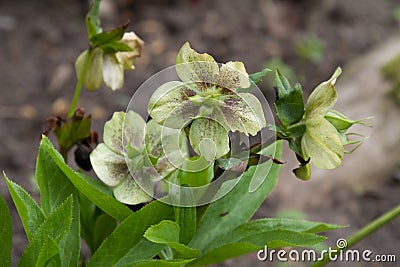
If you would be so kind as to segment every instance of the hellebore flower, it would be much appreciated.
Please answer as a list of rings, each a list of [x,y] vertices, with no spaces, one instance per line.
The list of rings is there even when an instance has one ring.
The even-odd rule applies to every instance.
[[[332,123],[325,118],[328,112],[330,111],[337,100],[337,94],[334,87],[336,80],[341,73],[341,69],[337,68],[331,78],[317,86],[315,90],[310,95],[305,107],[305,121],[306,129],[301,141],[301,146],[304,158],[310,158],[312,163],[318,168],[323,169],[333,169],[339,166],[341,163],[344,152],[344,145],[338,131]]]
[[[180,129],[186,127],[191,123],[189,135],[190,142],[194,150],[209,161],[220,157],[229,152],[229,142],[228,131],[238,131],[248,135],[256,135],[266,124],[261,104],[255,96],[249,93],[241,93],[238,89],[248,88],[251,84],[249,77],[242,62],[229,62],[219,66],[212,56],[205,53],[200,55],[190,47],[189,43],[185,43],[180,50],[176,59],[176,71],[181,81],[171,81],[160,86],[153,94],[148,105],[149,113],[155,121],[168,127]]]
[[[91,154],[90,158],[93,168],[99,179],[109,186],[113,188],[115,198],[121,202],[132,205],[151,201],[152,197],[148,193],[152,192],[151,181],[162,179],[171,172],[175,170],[176,166],[172,165],[169,160],[172,156],[173,162],[177,162],[181,156],[180,151],[173,151],[170,144],[180,139],[179,131],[172,129],[165,129],[165,137],[161,146],[162,127],[153,121],[150,121],[146,124],[142,117],[133,111],[127,113],[121,112],[115,112],[111,120],[105,123],[103,137],[104,143],[98,145]],[[170,154],[168,158],[163,151],[168,151]],[[140,181],[140,187],[137,182]]]
[[[86,68],[85,78],[83,83],[87,91],[92,91],[97,90],[101,85],[103,81],[112,90],[120,89],[123,85],[124,77],[124,70],[130,70],[134,69],[135,59],[140,56],[144,43],[134,32],[126,32],[123,36],[119,43],[127,47],[129,47],[130,51],[116,52],[107,50],[101,47],[97,47],[91,50],[85,50],[80,54],[75,63],[76,72],[78,77],[80,76],[84,68]]]

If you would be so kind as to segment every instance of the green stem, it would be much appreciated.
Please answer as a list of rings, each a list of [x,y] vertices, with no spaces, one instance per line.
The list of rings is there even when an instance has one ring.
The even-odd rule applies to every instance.
[[[80,94],[82,87],[86,74],[88,66],[88,64],[92,54],[92,49],[89,49],[86,57],[81,71],[78,76],[78,80],[76,85],[73,97],[68,114],[67,118],[71,118],[73,115],[76,109],[77,104]]]
[[[330,258],[333,258],[335,255],[339,254],[340,251],[345,250],[356,244],[358,242],[382,227],[394,219],[400,216],[400,205],[387,212],[368,224],[353,235],[347,239],[347,246],[343,248],[336,247],[333,249],[337,250],[337,253],[331,253],[331,256],[327,253],[321,261],[315,263],[310,267],[317,267],[324,266],[330,262]]]

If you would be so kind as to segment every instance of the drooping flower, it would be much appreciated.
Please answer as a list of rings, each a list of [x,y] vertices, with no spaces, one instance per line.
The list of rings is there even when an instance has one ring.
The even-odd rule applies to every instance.
[[[93,168],[99,179],[112,188],[116,199],[124,203],[132,205],[151,201],[152,186],[152,182],[163,178],[173,171],[179,166],[177,162],[182,159],[181,151],[174,150],[177,142],[181,137],[179,131],[162,127],[153,121],[150,121],[146,124],[142,117],[133,111],[126,112],[115,112],[111,120],[105,124],[103,137],[104,143],[99,144],[91,154],[90,158]],[[182,143],[178,143],[184,154],[185,152]]]
[[[243,62],[229,62],[219,66],[212,56],[205,53],[200,55],[190,47],[189,43],[185,43],[180,50],[176,59],[176,71],[181,81],[171,81],[160,86],[154,93],[149,102],[149,113],[156,122],[169,127],[180,129],[192,123],[190,127],[189,138],[194,150],[210,161],[226,154],[229,150],[229,142],[228,131],[238,131],[249,135],[256,135],[266,124],[261,104],[255,96],[249,93],[244,93],[237,89],[249,88],[251,84]]]
[[[309,97],[305,107],[305,121],[306,129],[301,141],[301,146],[304,158],[306,159],[310,158],[312,163],[318,168],[323,169],[333,169],[339,166],[341,163],[344,152],[344,145],[337,129],[325,117],[337,100],[337,94],[334,87],[336,80],[341,73],[341,69],[337,67],[337,69],[330,79],[318,85]]]
[[[134,32],[126,32],[123,36],[119,43],[129,48],[132,51],[114,52],[108,48],[97,47],[91,50],[85,50],[80,54],[75,63],[75,67],[78,78],[83,69],[86,68],[86,73],[84,83],[86,90],[90,91],[97,90],[101,85],[103,81],[110,89],[115,90],[119,89],[123,86],[124,78],[124,70],[131,70],[135,69],[134,63],[136,58],[140,56],[144,43]],[[86,59],[88,64],[85,66]]]

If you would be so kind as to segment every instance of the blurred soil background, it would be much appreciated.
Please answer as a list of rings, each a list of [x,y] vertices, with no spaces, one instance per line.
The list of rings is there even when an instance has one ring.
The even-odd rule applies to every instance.
[[[337,239],[349,235],[399,202],[400,191],[399,150],[400,136],[399,123],[399,105],[392,102],[387,92],[390,84],[380,77],[380,66],[392,57],[400,53],[399,40],[393,38],[399,34],[400,2],[395,0],[317,0],[303,1],[181,0],[151,0],[145,1],[125,0],[111,1],[103,0],[102,15],[103,28],[108,29],[130,20],[130,29],[136,32],[146,43],[142,56],[137,61],[136,70],[125,73],[124,89],[114,93],[104,87],[95,92],[82,92],[79,105],[93,116],[93,129],[102,134],[102,126],[115,111],[125,110],[133,93],[145,80],[157,72],[174,64],[177,51],[186,40],[195,50],[212,54],[219,63],[234,60],[243,61],[249,73],[257,72],[266,66],[281,66],[293,82],[300,81],[308,94],[318,83],[327,79],[337,66],[343,66],[344,74],[338,84],[340,110],[357,119],[375,116],[371,123],[374,127],[366,132],[371,138],[352,155],[345,157],[346,164],[335,171],[315,171],[310,182],[299,181],[290,173],[295,164],[290,154],[278,185],[256,216],[302,216],[312,220],[349,225],[349,227],[328,234],[327,245],[334,245]],[[0,0],[0,169],[38,198],[32,180],[39,140],[47,118],[56,115],[65,115],[74,90],[76,79],[73,67],[74,60],[87,45],[84,17],[88,9],[88,2],[75,0]],[[395,254],[400,262],[400,221],[397,219],[360,243],[356,248],[372,250],[374,254]],[[14,207],[10,204],[13,215],[13,263],[20,256],[27,242]],[[258,262],[255,253],[228,261],[218,266],[273,266],[269,263]],[[271,101],[274,96],[270,74],[259,87]],[[0,179],[0,193],[12,203],[3,179]],[[365,266],[365,263],[335,263],[331,266]],[[394,264],[372,263],[367,266],[398,266]],[[385,46],[388,41],[398,45]],[[383,58],[379,55],[389,51]]]

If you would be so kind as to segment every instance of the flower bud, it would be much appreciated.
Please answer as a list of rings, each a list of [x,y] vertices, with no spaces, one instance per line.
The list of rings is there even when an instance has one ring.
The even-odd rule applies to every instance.
[[[134,32],[126,32],[120,42],[124,43],[132,49],[132,51],[126,52],[120,52],[116,53],[117,60],[124,66],[122,67],[126,70],[130,70],[135,69],[134,62],[135,64],[135,59],[140,56],[144,43]]]
[[[90,52],[86,50],[80,54],[75,63],[75,68],[78,79],[84,69],[86,63],[86,70],[84,82],[83,81],[86,90],[91,91],[97,90],[101,86],[103,79],[102,69],[103,67],[103,52],[99,47]]]

